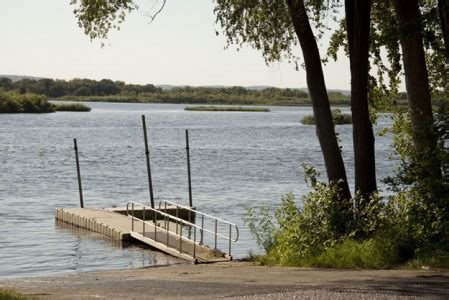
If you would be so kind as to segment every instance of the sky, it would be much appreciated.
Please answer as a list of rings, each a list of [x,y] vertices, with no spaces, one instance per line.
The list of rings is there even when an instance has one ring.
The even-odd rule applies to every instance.
[[[0,0],[0,35],[2,39],[0,50],[0,74],[37,76],[58,79],[88,78],[98,80],[105,78],[139,84],[162,84],[204,86],[208,85],[243,86],[263,85],[268,86],[298,88],[306,87],[305,71],[301,69],[297,71],[285,61],[267,66],[260,52],[247,47],[239,51],[234,47],[225,50],[226,40],[222,35],[216,36],[215,31],[220,31],[220,27],[215,23],[213,0],[168,0],[164,9],[151,25],[147,14],[155,0],[139,0],[140,10],[130,15],[119,32],[111,32],[105,47],[101,47],[101,41],[91,42],[79,27],[69,0]],[[340,61],[329,63],[324,68],[327,87],[331,89],[350,89],[349,61],[341,55]],[[322,41],[321,52],[325,53],[326,41]]]

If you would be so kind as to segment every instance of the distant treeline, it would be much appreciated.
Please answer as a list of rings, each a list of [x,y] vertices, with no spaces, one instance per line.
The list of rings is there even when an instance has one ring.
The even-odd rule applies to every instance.
[[[24,79],[14,82],[8,78],[2,77],[0,81],[0,87],[6,91],[14,90],[21,94],[30,93],[44,95],[52,99],[107,102],[138,102],[161,103],[209,104],[274,105],[306,105],[311,103],[308,93],[299,89],[266,88],[259,90],[253,90],[242,87],[176,87],[164,90],[151,84],[144,85],[128,84],[121,81],[115,81],[104,79],[99,81],[87,79],[60,80],[46,79],[35,80],[31,79]],[[330,102],[335,105],[349,105],[349,97],[338,91],[329,91]]]

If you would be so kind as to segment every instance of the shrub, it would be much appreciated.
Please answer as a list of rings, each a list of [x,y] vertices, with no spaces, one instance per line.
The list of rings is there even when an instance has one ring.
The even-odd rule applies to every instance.
[[[20,94],[16,92],[12,91],[6,92],[0,90],[0,113],[45,113],[54,112],[53,105],[49,103],[46,96],[39,95],[33,94]]]
[[[24,295],[10,290],[8,290],[0,289],[0,299],[3,300],[3,299],[8,300],[24,300],[29,298]]]

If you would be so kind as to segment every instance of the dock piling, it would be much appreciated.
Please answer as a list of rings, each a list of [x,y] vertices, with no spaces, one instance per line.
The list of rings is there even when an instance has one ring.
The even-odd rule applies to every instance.
[[[187,160],[187,164],[188,182],[189,200],[189,206],[193,208],[192,193],[191,178],[190,161],[189,139],[189,137],[188,131],[186,128],[185,132],[186,138],[186,144]]]
[[[84,208],[83,194],[82,187],[81,176],[80,172],[80,168],[78,152],[77,140],[75,137],[74,142],[74,147],[76,162],[77,173],[78,183],[79,192],[80,202],[80,207],[83,208]]]
[[[146,163],[147,165],[148,179],[150,196],[151,206],[154,210],[154,201],[153,190],[152,181],[151,170],[149,152],[146,123],[145,116],[146,115],[142,115],[142,121],[144,137],[145,147]]]

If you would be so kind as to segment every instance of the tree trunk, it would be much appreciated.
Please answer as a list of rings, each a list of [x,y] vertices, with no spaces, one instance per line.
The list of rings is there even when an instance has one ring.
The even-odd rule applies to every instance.
[[[286,0],[295,31],[298,37],[303,54],[306,71],[307,83],[312,103],[316,126],[316,131],[323,155],[329,182],[339,182],[342,199],[350,199],[351,196],[346,176],[345,168],[340,149],[336,138],[334,124],[332,118],[329,100],[325,84],[320,56],[317,44],[305,9],[303,0]]]
[[[355,170],[355,191],[360,193],[363,197],[368,198],[371,194],[377,190],[375,163],[374,136],[372,125],[369,115],[368,100],[368,83],[369,61],[369,53],[371,0],[362,1],[346,0],[345,4],[349,52],[351,75],[351,104],[353,127],[353,138]]]
[[[433,120],[430,90],[427,70],[423,45],[418,0],[395,0],[394,3],[399,26],[400,40],[402,51],[407,93],[410,109],[414,143],[416,148],[419,153],[423,153],[436,147],[436,139],[433,130]]]
[[[438,0],[439,12],[441,22],[444,41],[445,45],[446,53],[446,64],[449,69],[449,62],[449,0]]]

